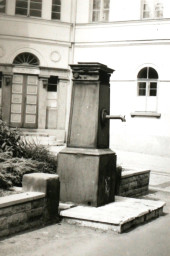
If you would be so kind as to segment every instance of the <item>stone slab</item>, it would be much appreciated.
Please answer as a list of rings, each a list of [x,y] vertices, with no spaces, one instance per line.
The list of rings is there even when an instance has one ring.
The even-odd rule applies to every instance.
[[[22,187],[23,185],[23,190],[24,192],[28,191],[41,192],[47,194],[48,190],[48,185],[52,183],[52,187],[58,187],[59,181],[59,176],[55,174],[39,173],[32,173],[30,174],[26,174],[23,176]],[[52,189],[51,186],[50,189]]]
[[[125,169],[127,168],[123,169],[122,173],[122,177],[124,178],[127,177],[136,176],[142,174],[149,174],[150,172],[150,170],[142,169],[137,170],[135,169],[136,170],[132,169]]]
[[[108,228],[116,232],[121,233],[126,230],[133,226],[143,223],[160,215],[165,204],[165,202],[159,201],[140,199],[129,198],[116,196],[115,202],[97,208],[93,207],[85,206],[76,206],[76,207],[61,211],[60,214],[68,223],[77,224],[85,226],[108,230]]]
[[[27,193],[23,193],[11,195],[3,197],[0,198],[0,209],[6,207],[14,205],[23,203],[35,200],[40,199],[45,197],[45,194],[40,192],[25,192]]]

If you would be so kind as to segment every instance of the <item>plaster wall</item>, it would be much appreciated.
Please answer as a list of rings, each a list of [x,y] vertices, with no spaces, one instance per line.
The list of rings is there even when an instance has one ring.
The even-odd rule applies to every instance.
[[[123,21],[140,20],[142,15],[141,11],[142,3],[141,5],[141,0],[110,0],[110,4],[109,19],[110,22],[114,21]],[[91,21],[92,19],[92,1],[90,0],[77,0],[77,10],[78,8],[77,15],[77,23],[87,23]],[[164,11],[164,18],[170,18],[170,4],[169,0],[161,0],[163,1]]]
[[[0,46],[2,50],[2,54],[0,57],[0,62],[6,64],[12,64],[15,57],[19,54],[23,52],[30,52],[34,54],[38,58],[40,62],[40,66],[46,67],[57,68],[68,68],[69,47],[68,46],[55,44],[54,42],[48,42],[44,44],[44,43],[38,40],[33,41],[35,40],[24,39],[16,40],[16,39],[12,37],[7,40],[6,38],[1,39]]]
[[[29,19],[26,17],[18,17],[0,16],[0,26],[1,36],[15,36],[16,38],[20,37],[25,38],[29,37],[27,38],[32,39],[30,38],[42,40],[42,39],[47,40],[58,40],[58,42],[69,42],[70,38],[70,34],[69,33],[70,29],[70,25],[65,23],[57,22],[49,22],[45,20],[35,19],[31,18]]]
[[[113,43],[124,42],[131,43],[131,41],[141,41],[145,40],[146,42],[149,41],[166,39],[166,40],[170,39],[170,34],[166,34],[170,27],[170,21],[166,20],[158,21],[152,20],[148,21],[134,21],[122,23],[110,23],[92,24],[80,25],[80,24],[76,26],[76,43],[82,44],[97,43],[95,44],[106,43]]]
[[[170,123],[170,103],[169,99],[170,91],[170,74],[169,70],[170,64],[170,46],[169,42],[162,42],[158,44],[158,41],[144,42],[139,43],[131,41],[130,44],[124,43],[114,44],[114,42],[110,44],[102,43],[98,45],[94,43],[84,44],[84,46],[77,44],[75,50],[75,63],[85,61],[94,61],[104,63],[109,67],[114,69],[115,71],[111,77],[111,93],[110,100],[111,108],[110,113],[114,115],[126,115],[126,123],[123,123],[118,120],[110,121],[110,145],[113,150],[116,149],[132,151],[158,155],[169,156],[170,144],[170,133],[169,129]],[[138,100],[137,93],[137,74],[144,66],[150,66],[157,70],[159,78],[158,81],[158,95],[156,101],[156,112],[161,114],[161,118],[149,117],[132,117],[131,113],[137,111],[137,104]]]

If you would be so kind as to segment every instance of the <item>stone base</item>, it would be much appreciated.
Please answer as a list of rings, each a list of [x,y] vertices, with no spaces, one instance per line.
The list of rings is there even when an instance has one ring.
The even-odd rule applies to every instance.
[[[84,204],[98,207],[99,206],[107,204],[114,201],[115,180],[116,164],[116,156],[114,152],[109,149],[86,149],[66,148],[58,154],[58,168],[57,172],[59,175],[61,184],[60,197],[60,202],[71,202],[79,204]]]
[[[121,233],[129,229],[138,225],[143,224],[162,215],[165,202],[159,201],[140,199],[135,199],[115,196],[115,202],[101,207],[96,208],[92,207],[84,206],[78,206],[65,210],[61,211],[60,214],[63,218],[63,222],[66,222],[70,224],[75,224],[83,226],[105,230],[109,230],[113,231],[117,233]]]

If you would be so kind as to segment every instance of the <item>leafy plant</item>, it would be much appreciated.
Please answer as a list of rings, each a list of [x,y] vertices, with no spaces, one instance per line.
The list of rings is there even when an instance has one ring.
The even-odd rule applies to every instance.
[[[6,189],[12,186],[21,186],[22,184],[22,178],[24,174],[31,173],[39,172],[52,173],[56,173],[56,170],[52,169],[48,163],[34,160],[30,158],[29,159],[23,158],[13,157],[9,154],[3,153],[1,151],[0,156],[1,161],[0,166],[0,187]]]
[[[45,147],[41,145],[36,143],[35,141],[29,142],[26,139],[18,129],[11,129],[0,119],[0,187],[7,188],[11,186],[21,186],[22,180],[22,176],[26,173],[39,172],[52,173],[56,173],[57,165],[57,160],[55,156]]]
[[[21,139],[21,134],[19,130],[17,129],[10,129],[6,124],[4,121],[0,120],[0,147],[2,151],[7,152],[5,151],[11,152],[11,154],[15,157],[20,155],[20,151],[19,142]]]

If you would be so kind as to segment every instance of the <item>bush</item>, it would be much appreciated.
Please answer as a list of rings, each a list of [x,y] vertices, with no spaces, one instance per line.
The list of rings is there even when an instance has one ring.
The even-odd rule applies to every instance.
[[[39,172],[52,173],[56,173],[56,169],[54,172],[53,168],[50,168],[50,165],[45,162],[37,161],[30,158],[28,159],[24,158],[12,157],[10,153],[7,152],[5,153],[0,152],[0,187],[6,189],[12,186],[22,186],[22,178],[24,174]]]
[[[29,142],[25,139],[23,137],[23,139],[19,141],[20,152],[21,156],[28,159],[29,158],[42,162],[48,163],[52,167],[56,170],[57,165],[56,156],[55,156],[44,146],[36,143],[35,141]]]
[[[20,155],[21,154],[20,149],[19,142],[21,139],[21,134],[19,130],[17,129],[10,129],[6,124],[6,123],[1,120],[0,121],[0,147],[2,151],[7,152],[7,151],[12,153],[11,154],[15,157]]]
[[[17,129],[11,129],[0,119],[0,187],[4,188],[8,188],[11,186],[21,186],[22,180],[23,175],[27,173],[39,172],[50,173],[56,173],[57,165],[57,161],[56,156],[53,155],[48,149],[41,145],[34,142],[29,142],[23,137],[21,132]]]

